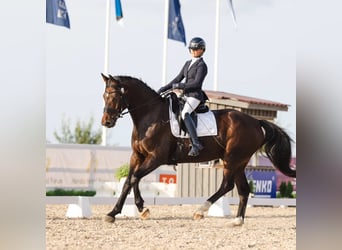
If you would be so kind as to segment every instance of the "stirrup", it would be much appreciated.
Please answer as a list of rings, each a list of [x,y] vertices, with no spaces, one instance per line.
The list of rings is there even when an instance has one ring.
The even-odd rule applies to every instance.
[[[199,155],[199,151],[201,151],[204,147],[200,144],[195,144],[197,145],[192,145],[191,149],[188,154],[188,156],[197,156]]]

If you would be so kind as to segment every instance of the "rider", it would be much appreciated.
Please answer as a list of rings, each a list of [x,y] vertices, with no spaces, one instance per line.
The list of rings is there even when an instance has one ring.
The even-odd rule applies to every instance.
[[[191,55],[191,60],[186,61],[183,67],[178,75],[169,83],[158,90],[159,94],[166,91],[170,89],[183,89],[184,96],[186,100],[184,107],[181,113],[182,118],[191,138],[192,145],[191,149],[188,154],[190,156],[196,156],[200,153],[198,152],[203,149],[203,147],[198,138],[195,125],[190,115],[198,106],[202,102],[203,102],[209,98],[206,95],[202,90],[203,82],[207,74],[207,66],[202,57],[205,51],[206,47],[206,43],[202,38],[198,37],[194,37],[190,42],[188,48]],[[185,77],[185,83],[181,82]]]

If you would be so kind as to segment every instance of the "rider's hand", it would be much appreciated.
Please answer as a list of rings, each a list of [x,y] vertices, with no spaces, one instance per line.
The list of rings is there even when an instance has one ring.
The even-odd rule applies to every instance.
[[[173,89],[184,89],[185,85],[184,83],[174,83],[172,86]]]
[[[164,87],[162,87],[156,92],[160,95],[167,90],[166,89],[165,87]]]

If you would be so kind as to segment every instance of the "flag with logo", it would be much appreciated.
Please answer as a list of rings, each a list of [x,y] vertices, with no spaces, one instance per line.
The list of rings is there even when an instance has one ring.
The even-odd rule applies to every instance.
[[[185,32],[181,15],[180,8],[180,4],[179,0],[169,0],[169,7],[168,28],[168,38],[171,39],[182,42],[186,45],[186,41]]]
[[[61,26],[63,26],[70,29],[70,23],[68,13],[65,2],[64,0],[46,0],[46,22],[49,23]]]

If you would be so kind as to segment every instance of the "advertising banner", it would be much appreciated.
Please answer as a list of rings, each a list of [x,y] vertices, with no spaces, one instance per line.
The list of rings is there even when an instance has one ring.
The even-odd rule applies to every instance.
[[[253,180],[254,192],[254,197],[257,198],[276,198],[276,193],[277,189],[276,184],[276,175],[275,171],[265,171],[251,170],[247,170],[245,171],[248,182]]]
[[[49,189],[59,188],[66,189],[93,189],[94,182],[111,182],[115,181],[115,173],[120,166],[128,162],[131,154],[131,150],[123,148],[111,148],[91,146],[63,146],[49,145],[46,149],[46,188]]]

